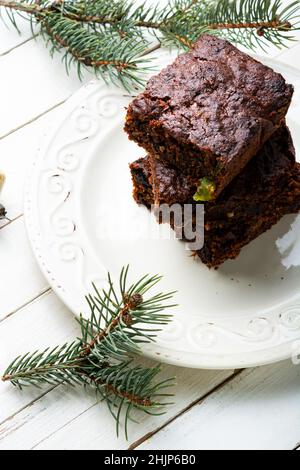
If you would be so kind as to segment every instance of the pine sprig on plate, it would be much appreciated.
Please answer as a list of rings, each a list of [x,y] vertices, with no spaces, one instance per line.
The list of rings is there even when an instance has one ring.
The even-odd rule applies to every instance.
[[[147,294],[161,280],[160,276],[145,276],[136,283],[128,287],[128,266],[121,271],[118,290],[108,274],[108,289],[100,292],[94,284],[92,292],[86,297],[90,308],[90,316],[87,320],[81,315],[78,321],[81,328],[81,337],[72,342],[50,349],[28,353],[15,359],[8,367],[4,373],[1,381],[10,382],[21,389],[25,386],[35,386],[68,384],[72,386],[81,385],[92,387],[107,404],[117,424],[117,434],[123,418],[126,436],[128,432],[128,421],[133,419],[132,414],[133,410],[141,410],[149,414],[161,414],[161,410],[168,404],[163,400],[171,395],[163,390],[171,386],[174,382],[172,378],[160,382],[156,379],[160,371],[160,367],[145,368],[135,364],[135,356],[141,353],[140,344],[154,341],[158,331],[171,320],[172,316],[163,312],[175,306],[168,303],[174,293],[158,293],[152,296]]]
[[[293,37],[292,32],[299,28],[300,10],[300,0],[292,1],[287,7],[283,7],[281,0],[169,0],[166,6],[149,6],[145,3],[137,6],[135,0],[52,0],[24,0],[18,1],[0,0],[0,6],[4,6],[11,22],[17,28],[17,15],[23,15],[39,27],[39,31],[50,47],[51,53],[60,50],[64,50],[63,59],[68,72],[73,63],[77,64],[79,76],[82,72],[82,67],[92,67],[98,76],[115,83],[120,83],[128,90],[139,87],[143,84],[146,73],[149,69],[149,59],[147,55],[162,46],[168,46],[186,50],[191,47],[196,39],[206,32],[227,38],[250,49],[260,47],[264,49],[271,43],[279,47],[286,46]]]

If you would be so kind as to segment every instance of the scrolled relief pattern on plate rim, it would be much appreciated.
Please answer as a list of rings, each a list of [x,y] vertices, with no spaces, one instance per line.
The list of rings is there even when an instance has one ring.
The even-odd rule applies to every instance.
[[[103,271],[93,275],[87,272],[85,260],[86,254],[78,240],[75,209],[72,205],[73,180],[80,169],[81,157],[73,150],[79,142],[84,146],[92,142],[95,137],[101,135],[102,123],[107,125],[102,127],[109,127],[113,119],[119,116],[129,98],[118,90],[108,94],[106,85],[95,82],[85,88],[85,94],[79,103],[74,94],[74,104],[64,118],[60,125],[60,130],[64,129],[67,123],[71,123],[73,139],[66,144],[65,142],[54,152],[50,151],[52,140],[57,137],[57,133],[44,135],[45,143],[48,139],[45,158],[48,167],[41,173],[46,182],[43,186],[49,196],[56,196],[54,204],[49,212],[46,205],[43,217],[48,219],[54,235],[61,240],[56,239],[56,254],[59,260],[65,263],[77,263],[82,283],[88,292],[91,282],[104,282],[107,278],[107,272],[103,266]],[[41,234],[39,229],[37,237],[37,228],[32,205],[32,176],[27,180],[26,191],[26,203],[28,218],[28,226],[35,251],[43,269],[59,290],[66,292],[57,279],[43,253],[40,238]],[[41,148],[39,148],[33,166],[33,175],[38,168],[41,157]],[[71,204],[65,204],[70,200]],[[50,171],[48,163],[50,161]]]
[[[172,323],[164,329],[164,333],[160,335],[160,339],[166,343],[172,343],[183,339],[194,348],[197,347],[200,349],[209,349],[217,346],[220,339],[225,337],[231,341],[233,340],[240,343],[261,343],[269,341],[275,333],[276,326],[272,320],[261,316],[248,319],[236,329],[224,326],[216,321],[208,322],[190,322],[186,325],[183,320],[173,319]]]
[[[284,329],[287,332],[291,332],[291,333],[295,332],[300,331],[300,304],[294,304],[296,305],[291,305],[282,310],[280,314],[279,315],[279,324],[283,330]]]
[[[241,344],[247,344],[252,343],[257,345],[266,343],[284,337],[289,338],[299,334],[300,330],[300,305],[291,305],[285,308],[282,308],[269,318],[266,316],[258,316],[239,323],[236,329],[228,327],[225,327],[217,322],[190,322],[187,324],[181,319],[174,318],[171,324],[167,326],[159,336],[161,341],[166,344],[171,343],[175,343],[183,340],[194,348],[203,349],[210,349],[216,346],[220,340],[224,341],[224,337],[231,341],[233,340]]]
[[[84,100],[71,111],[65,119],[61,127],[63,128],[66,123],[72,123],[72,133],[73,137],[72,141],[63,144],[52,156],[52,166],[53,168],[47,176],[46,189],[50,195],[55,197],[56,201],[49,215],[50,227],[56,237],[68,237],[68,242],[64,241],[58,243],[57,253],[61,261],[77,261],[78,259],[86,256],[85,252],[75,237],[77,228],[76,217],[75,211],[71,204],[66,204],[71,198],[74,188],[73,180],[76,174],[80,169],[82,160],[84,153],[80,147],[80,156],[76,147],[77,144],[89,145],[92,140],[101,133],[102,125],[106,124],[107,128],[107,121],[116,118],[120,113],[123,106],[123,102],[120,98],[120,94],[116,93],[108,94],[104,87],[97,84],[94,89],[90,90]],[[68,251],[69,254],[72,250],[73,256],[65,256]],[[80,278],[85,279],[83,271]],[[80,263],[83,270],[84,263]],[[49,169],[44,171],[49,173]]]

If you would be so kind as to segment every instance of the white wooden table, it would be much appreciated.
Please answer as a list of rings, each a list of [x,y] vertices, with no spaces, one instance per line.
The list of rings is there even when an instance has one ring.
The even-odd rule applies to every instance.
[[[294,449],[300,446],[300,368],[287,361],[279,364],[243,371],[209,371],[182,369],[165,365],[163,375],[177,375],[176,403],[169,407],[167,414],[154,418],[142,416],[140,425],[131,427],[129,442],[115,436],[115,425],[105,405],[97,403],[94,396],[80,389],[72,390],[62,386],[40,390],[29,389],[21,392],[7,384],[0,384],[0,449],[126,449],[130,447],[141,449]],[[82,85],[74,72],[67,76],[58,55],[52,61],[41,39],[34,41],[28,24],[21,22],[22,36],[0,24],[0,167],[8,177],[1,201],[6,206],[11,222],[1,221],[0,233],[0,370],[19,353],[68,340],[79,334],[78,327],[71,314],[55,295],[39,271],[31,250],[24,227],[23,208],[23,185],[31,162],[44,132],[56,117],[58,109],[67,98]],[[300,67],[300,41],[284,52],[270,47],[269,55],[291,65]],[[85,74],[84,83],[92,77]]]

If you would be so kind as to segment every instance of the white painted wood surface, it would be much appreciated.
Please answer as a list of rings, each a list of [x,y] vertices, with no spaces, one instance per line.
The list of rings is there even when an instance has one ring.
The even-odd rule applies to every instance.
[[[162,449],[164,444],[168,442],[168,449],[176,449],[178,445],[178,437],[180,434],[180,442],[184,449],[237,450],[250,449],[287,450],[296,447],[299,442],[300,418],[300,411],[297,405],[300,397],[299,385],[300,381],[300,367],[284,361],[284,363],[244,371],[218,390],[180,417],[173,423],[165,428],[143,444],[140,449]]]
[[[66,387],[47,388],[41,391],[29,389],[21,392],[6,384],[0,385],[0,449],[124,449],[129,447],[141,449],[294,449],[300,446],[300,368],[288,361],[276,365],[244,371],[198,371],[167,366],[163,368],[162,376],[177,375],[176,403],[169,407],[167,414],[157,418],[142,416],[140,426],[131,426],[130,441],[116,438],[114,424],[104,404],[97,403],[93,394],[87,394],[81,390],[71,390]],[[51,290],[36,265],[26,235],[22,213],[24,180],[43,134],[55,119],[58,107],[81,85],[74,71],[67,77],[58,55],[52,61],[41,39],[33,40],[27,23],[20,21],[21,35],[0,23],[0,168],[7,174],[7,183],[0,201],[5,204],[11,222],[1,222],[0,229],[0,369],[2,371],[9,360],[20,353],[69,340],[78,334],[78,327],[72,315]],[[270,49],[269,56],[278,57],[284,62],[300,68],[300,33],[299,42],[286,51]],[[88,72],[84,78],[85,83],[92,77]]]

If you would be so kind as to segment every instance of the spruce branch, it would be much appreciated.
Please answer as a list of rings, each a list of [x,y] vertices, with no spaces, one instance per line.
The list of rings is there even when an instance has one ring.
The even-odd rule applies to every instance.
[[[124,421],[126,437],[128,430],[128,420],[132,419],[132,411],[138,409],[150,414],[158,414],[160,409],[169,404],[160,400],[171,395],[162,391],[174,383],[172,378],[161,382],[157,381],[157,377],[160,372],[160,367],[144,368],[134,363],[135,356],[141,353],[140,344],[155,341],[156,333],[171,320],[171,316],[163,312],[175,306],[168,303],[175,292],[146,295],[161,280],[161,276],[145,276],[136,283],[128,287],[128,266],[121,271],[118,290],[114,285],[110,275],[108,275],[108,289],[100,291],[93,284],[93,292],[86,296],[90,311],[90,316],[87,320],[81,315],[78,321],[81,328],[81,337],[69,343],[39,351],[35,351],[16,358],[7,368],[2,377],[3,382],[10,382],[21,389],[25,386],[33,386],[40,387],[46,384],[53,386],[67,384],[72,386],[81,385],[92,387],[107,404],[116,421],[118,434],[122,416]]]
[[[96,73],[103,78],[123,85],[127,90],[141,86],[146,72],[149,68],[145,56],[162,46],[178,47],[185,50],[190,48],[199,36],[207,32],[225,37],[250,49],[260,47],[264,49],[271,43],[279,47],[286,46],[293,37],[291,33],[299,28],[300,8],[300,0],[293,1],[284,9],[281,0],[169,0],[167,7],[138,5],[132,0],[93,0],[89,1],[79,0],[52,1],[46,0],[24,0],[18,1],[0,0],[0,6],[5,7],[9,18],[15,27],[17,27],[16,14],[23,14],[32,22],[39,25],[41,33],[50,45],[52,53],[58,50],[66,51],[63,57],[67,70],[73,62],[77,63],[78,72],[81,77],[81,67],[92,67]],[[158,42],[153,46],[153,38]]]
[[[148,45],[142,42],[134,42],[128,37],[123,37],[115,32],[108,32],[104,34],[99,32],[89,31],[76,23],[72,20],[62,17],[59,12],[41,20],[40,23],[42,28],[41,33],[51,47],[51,54],[60,49],[64,49],[63,61],[65,62],[67,73],[72,62],[77,62],[79,76],[81,76],[81,65],[93,68],[97,76],[101,76],[105,81],[109,80],[114,83],[120,82],[128,91],[133,85],[135,87],[143,84],[142,75],[147,71],[146,60],[141,58]]]

